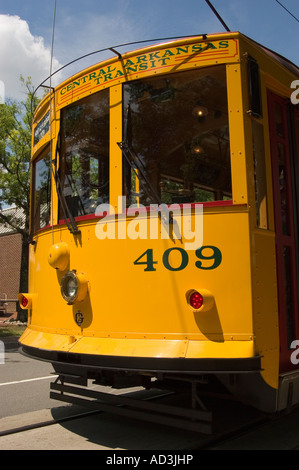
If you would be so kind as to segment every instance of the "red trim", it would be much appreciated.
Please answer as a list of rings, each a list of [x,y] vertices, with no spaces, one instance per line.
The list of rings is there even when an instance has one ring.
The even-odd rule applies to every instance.
[[[75,221],[78,222],[84,221],[87,220],[98,219],[104,216],[104,214],[100,214],[96,216],[95,214],[87,214],[89,215],[79,216],[74,218]],[[60,219],[58,223],[58,225],[65,225],[65,219]]]
[[[220,201],[213,201],[203,202],[203,207],[217,207],[217,206],[221,207],[228,206],[232,206],[234,205],[232,200],[222,200]],[[247,205],[245,204],[240,204],[243,205]]]
[[[51,228],[52,227],[49,223],[48,225],[42,228],[41,228],[34,232],[34,235],[38,235],[39,233],[43,233],[42,232],[47,230]]]

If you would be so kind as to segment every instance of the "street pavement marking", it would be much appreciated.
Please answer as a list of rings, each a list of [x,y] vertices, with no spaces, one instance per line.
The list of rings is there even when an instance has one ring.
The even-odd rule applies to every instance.
[[[35,381],[48,379],[53,378],[55,377],[54,373],[53,375],[41,377],[35,378],[27,379],[16,381],[9,382],[5,383],[0,383],[0,386],[4,386],[9,385],[22,383]]]

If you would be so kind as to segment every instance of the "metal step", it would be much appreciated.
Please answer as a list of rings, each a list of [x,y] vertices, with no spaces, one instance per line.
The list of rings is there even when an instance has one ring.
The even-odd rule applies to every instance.
[[[50,398],[65,402],[74,404],[126,417],[134,418],[151,422],[207,434],[212,434],[212,414],[210,411],[193,408],[187,408],[159,403],[155,403],[152,401],[132,398],[122,395],[115,395],[111,393],[106,393],[94,390],[67,385],[65,383],[65,376],[62,376],[60,384],[58,380],[50,385]]]

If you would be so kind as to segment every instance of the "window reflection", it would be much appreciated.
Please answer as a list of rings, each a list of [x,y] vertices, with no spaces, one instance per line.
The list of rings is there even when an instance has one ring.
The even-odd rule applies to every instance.
[[[283,122],[282,109],[280,104],[279,103],[275,103],[275,114],[276,132],[277,136],[283,137],[284,136],[283,127]]]
[[[124,110],[126,134],[124,138],[138,156],[146,172],[148,178],[163,203],[169,204],[173,203],[196,202],[232,199],[228,117],[225,67],[217,66],[194,71],[178,73],[167,76],[150,78],[124,84]],[[152,200],[135,180],[135,174],[126,162],[125,164],[125,193],[128,205],[139,202],[145,205],[156,202]]]
[[[283,246],[283,250],[284,266],[285,286],[284,285],[285,290],[286,312],[286,323],[288,343],[290,345],[294,338],[294,325],[293,314],[294,308],[293,303],[292,280],[294,274],[292,271],[291,252],[291,248],[287,246]]]
[[[252,138],[253,146],[254,168],[255,191],[256,213],[256,219],[257,227],[261,228],[266,229],[268,228],[267,193],[267,179],[265,161],[264,133],[264,129],[262,124],[254,119],[252,121]]]
[[[60,178],[67,204],[74,217],[89,214],[94,214],[98,204],[109,202],[109,91],[105,90],[88,97],[75,104],[64,109],[61,118],[61,155]],[[60,207],[60,219],[63,215]]]
[[[50,152],[48,152],[43,158],[35,161],[33,165],[33,203],[32,218],[33,231],[36,231],[50,224],[50,209],[51,187],[51,179],[50,156]]]

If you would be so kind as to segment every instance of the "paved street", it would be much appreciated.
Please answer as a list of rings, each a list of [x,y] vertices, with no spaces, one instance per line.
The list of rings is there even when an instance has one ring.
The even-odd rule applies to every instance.
[[[190,441],[194,441],[194,434],[175,429],[164,428],[158,425],[119,417],[103,413],[32,430],[24,432],[0,437],[0,450],[24,450],[87,449],[106,450],[129,449],[179,449],[183,446],[187,446]],[[22,426],[26,426],[67,416],[76,415],[88,410],[59,402],[49,399],[49,383],[55,378],[51,375],[52,369],[51,364],[34,360],[22,355],[16,350],[9,350],[5,355],[5,363],[0,366],[0,432]]]
[[[79,414],[89,410],[49,399],[49,384],[54,378],[51,364],[34,360],[22,355],[15,349],[10,349],[5,352],[4,364],[0,364],[0,450],[7,450],[106,450],[113,452],[122,449],[130,451],[147,450],[161,452],[196,448],[207,443],[207,437],[193,432],[104,413],[92,414],[78,418]],[[253,426],[247,431],[238,432],[238,426],[246,420],[250,423],[254,410],[226,401],[224,408],[220,407],[225,415],[221,418],[226,432],[232,430],[233,434],[229,439],[211,446],[215,449],[285,449],[299,449],[298,419],[299,407],[278,419],[270,418]],[[36,425],[42,423],[48,425],[12,434],[4,435],[8,430],[14,430],[19,427]],[[56,419],[74,417],[77,418],[56,423]],[[217,419],[219,411],[218,405]]]
[[[53,371],[51,364],[44,362],[33,360],[20,354],[16,349],[9,349],[5,351],[4,364],[0,363],[0,418],[51,407],[57,406],[57,402],[49,399],[49,386],[51,379],[53,382],[53,375],[51,375]]]

